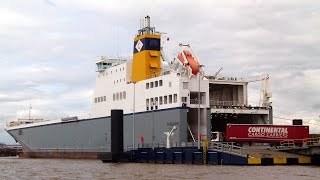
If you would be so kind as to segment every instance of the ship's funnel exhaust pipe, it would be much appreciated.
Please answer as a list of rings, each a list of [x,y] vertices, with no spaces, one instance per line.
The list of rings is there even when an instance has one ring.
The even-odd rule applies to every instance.
[[[145,25],[147,32],[147,34],[150,34],[150,18],[151,17],[147,16],[145,18]]]

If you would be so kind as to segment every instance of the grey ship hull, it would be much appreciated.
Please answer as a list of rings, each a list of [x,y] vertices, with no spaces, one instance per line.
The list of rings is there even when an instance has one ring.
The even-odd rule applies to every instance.
[[[111,138],[110,128],[111,124],[111,117],[100,117],[102,118],[83,119],[83,120],[63,122],[10,130],[7,131],[13,138],[23,146],[23,157],[44,158],[96,158],[101,153],[110,152]],[[154,144],[165,143],[166,136],[165,138],[164,132],[170,131],[173,126],[177,124],[178,128],[171,140],[172,143],[178,143],[187,142],[187,135],[188,131],[187,124],[187,115],[188,109],[183,107],[162,110],[143,112],[135,114],[135,140],[136,148],[139,143],[141,147],[141,136],[144,136],[144,143],[152,144],[153,131],[154,133]],[[124,115],[124,148],[126,149],[132,147],[133,141],[133,114]]]

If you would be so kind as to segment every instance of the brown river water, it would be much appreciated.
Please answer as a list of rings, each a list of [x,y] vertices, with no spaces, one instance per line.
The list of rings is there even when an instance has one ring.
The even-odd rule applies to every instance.
[[[245,166],[197,165],[185,165],[163,164],[122,163],[112,164],[105,163],[105,164],[98,160],[80,160],[58,159],[32,159],[10,158],[0,158],[0,180],[15,179],[98,179],[180,179],[234,179],[238,180],[245,179],[252,179],[256,180],[265,179],[271,180],[276,179],[294,180],[309,179],[315,179],[320,180],[320,166]]]

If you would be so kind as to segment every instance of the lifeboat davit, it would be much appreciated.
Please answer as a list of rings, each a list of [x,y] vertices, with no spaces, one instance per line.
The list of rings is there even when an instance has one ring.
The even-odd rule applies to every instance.
[[[199,65],[198,60],[194,58],[190,52],[186,50],[183,50],[183,52],[188,62],[188,64],[192,70],[192,74],[194,75],[198,75],[197,74],[199,71]],[[178,58],[184,65],[185,63],[184,58],[181,52],[178,56]]]

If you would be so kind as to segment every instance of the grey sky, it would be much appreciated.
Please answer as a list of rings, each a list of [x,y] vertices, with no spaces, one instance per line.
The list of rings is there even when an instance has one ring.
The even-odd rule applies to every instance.
[[[0,142],[14,142],[2,129],[5,120],[26,116],[28,106],[32,102],[34,117],[55,118],[69,115],[86,114],[90,113],[91,98],[95,82],[94,61],[95,57],[100,55],[115,56],[130,56],[132,52],[133,38],[139,26],[139,19],[147,15],[151,16],[152,23],[162,32],[166,32],[172,43],[189,43],[193,46],[206,69],[207,74],[212,74],[223,66],[222,75],[245,77],[263,73],[270,73],[273,96],[274,116],[288,118],[304,118],[306,123],[320,124],[320,95],[320,60],[320,2],[316,1],[287,0],[277,1],[242,0],[232,1],[166,1],[162,0],[150,1],[132,1],[54,0],[31,0],[27,1],[5,0],[0,4],[0,126]],[[260,83],[250,86],[251,97],[249,102],[258,103]],[[290,121],[275,118],[275,124],[290,124]],[[320,134],[320,126],[312,125],[311,132]]]

